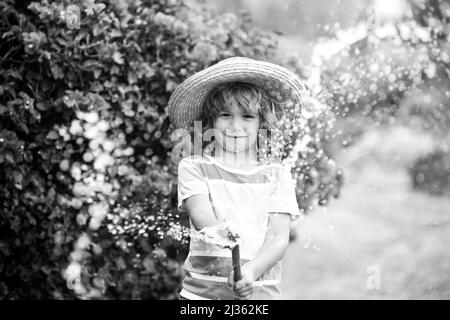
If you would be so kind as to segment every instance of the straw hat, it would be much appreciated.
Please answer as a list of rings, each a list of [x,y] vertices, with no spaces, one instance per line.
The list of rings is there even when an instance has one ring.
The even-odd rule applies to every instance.
[[[202,114],[202,107],[207,96],[213,88],[224,83],[235,82],[243,82],[252,84],[266,91],[269,96],[276,101],[283,104],[289,113],[294,117],[294,113],[299,113],[306,93],[306,87],[296,74],[285,68],[275,64],[243,57],[233,57],[221,61],[189,77],[177,87],[171,96],[168,103],[169,119],[175,128],[188,128],[192,127],[195,120],[199,120]],[[169,123],[166,121],[162,126],[168,127]]]

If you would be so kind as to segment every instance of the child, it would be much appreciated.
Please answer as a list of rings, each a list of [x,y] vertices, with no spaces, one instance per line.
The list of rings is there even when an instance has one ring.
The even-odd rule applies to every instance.
[[[177,87],[169,102],[169,118],[176,128],[191,129],[194,121],[201,121],[203,137],[212,142],[202,149],[202,154],[190,155],[181,160],[178,167],[178,209],[188,213],[191,227],[191,239],[189,253],[184,265],[185,276],[180,296],[185,299],[281,299],[280,283],[281,277],[281,260],[288,246],[291,221],[299,216],[293,180],[289,168],[276,161],[269,161],[277,153],[270,147],[262,151],[263,140],[281,128],[277,120],[298,110],[305,89],[295,74],[275,64],[239,57],[234,57],[222,61],[190,77]],[[235,283],[230,251],[198,237],[198,231],[207,227],[215,227],[225,224],[240,236],[242,278]],[[286,110],[295,105],[297,109]]]

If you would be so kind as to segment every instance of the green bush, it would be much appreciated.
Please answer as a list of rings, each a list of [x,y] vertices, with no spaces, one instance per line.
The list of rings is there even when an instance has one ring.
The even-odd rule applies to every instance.
[[[180,217],[176,211],[176,165],[170,161],[171,142],[167,136],[156,139],[154,134],[167,113],[167,101],[177,84],[190,75],[226,57],[238,55],[284,63],[277,55],[275,35],[251,28],[248,15],[214,15],[193,1],[161,0],[96,1],[90,0],[26,2],[23,6],[7,0],[0,3],[0,57],[0,177],[0,299],[94,299],[176,299],[182,276],[180,263],[186,255],[187,237],[185,233],[186,217]],[[330,182],[335,178],[335,172],[314,161],[314,152],[321,149],[320,138],[326,134],[325,127],[318,126],[315,130],[317,140],[309,141],[308,168],[319,166],[317,180],[325,175]]]

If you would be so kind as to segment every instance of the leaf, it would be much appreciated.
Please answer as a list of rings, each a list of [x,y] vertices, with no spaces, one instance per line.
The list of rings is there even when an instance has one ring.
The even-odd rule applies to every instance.
[[[47,134],[46,139],[53,140],[55,140],[59,138],[59,136],[57,132],[52,130],[53,131],[51,131]]]
[[[129,72],[128,70],[128,82],[129,84],[133,84],[137,82],[137,76],[135,72],[130,70]]]
[[[118,31],[120,30],[114,29],[109,33],[109,34],[111,38],[118,37],[122,36],[122,32]]]
[[[41,87],[43,91],[47,91],[50,90],[50,89],[52,85],[53,84],[49,82],[50,81],[43,79],[45,80],[41,81],[40,86]]]
[[[26,213],[28,220],[28,221],[31,225],[36,226],[37,224],[37,222],[35,218],[28,212],[27,211],[27,215]]]
[[[95,277],[93,281],[94,286],[102,290],[104,290],[106,286],[105,280],[104,279],[99,277]]]
[[[8,111],[7,107],[3,105],[0,105],[0,115],[2,115]],[[0,91],[0,96],[2,93],[0,89]],[[1,90],[1,86],[0,88]]]
[[[68,44],[66,40],[60,37],[58,37],[54,40],[58,43],[63,47],[67,47]]]
[[[80,66],[85,70],[92,70],[96,68],[96,67],[100,67],[100,68],[104,66],[101,62],[97,60],[90,59],[85,61],[84,61],[82,65]]]
[[[5,90],[9,92],[14,99],[15,99],[17,95],[16,92],[15,88],[11,86],[5,86]]]
[[[99,4],[94,4],[96,3],[92,0],[88,0],[84,1],[84,3],[85,7],[86,5],[85,11],[88,16],[92,15],[95,13],[101,12],[105,7],[105,5],[101,3]]]
[[[95,109],[99,111],[102,110],[106,110],[110,108],[111,107],[109,103],[100,95],[96,93],[89,93],[88,96],[91,101],[92,105],[94,105]]]
[[[63,71],[62,70],[57,64],[53,64],[51,67],[51,71],[54,79],[63,79],[64,77]]]
[[[50,267],[47,266],[43,266],[39,269],[47,275],[51,275],[50,274],[52,270]]]
[[[44,170],[47,174],[49,173],[53,166],[51,164],[47,163],[42,163],[42,165],[41,165]]]
[[[26,124],[22,122],[18,123],[16,123],[21,130],[27,134],[29,133],[29,132],[28,128]]]
[[[36,103],[36,108],[41,111],[45,111],[49,109],[50,105],[43,102],[40,102]]]
[[[94,36],[98,36],[103,30],[100,26],[99,24],[95,24],[93,27],[93,34]]]
[[[174,81],[170,79],[169,78],[166,82],[166,91],[169,92],[173,92],[178,85],[179,84]]]
[[[9,247],[7,243],[3,241],[0,241],[0,251],[3,255],[8,256],[10,255]]]
[[[102,72],[102,70],[98,69],[94,69],[94,75],[95,79],[98,79]]]
[[[12,164],[15,163],[15,159],[13,153],[9,152],[6,152],[5,154],[5,158],[8,162]]]
[[[110,71],[110,74],[120,74],[120,70],[117,66],[113,66]]]
[[[122,55],[119,51],[115,51],[112,57],[115,63],[116,62],[118,64],[123,64],[124,62]]]
[[[14,181],[14,187],[20,190],[22,190],[23,176],[23,174],[22,173],[18,171],[14,171],[13,175]]]
[[[121,270],[125,270],[127,267],[125,262],[123,258],[121,257],[119,257],[116,261],[116,265],[117,269]]]
[[[148,255],[144,260],[142,263],[142,264],[145,269],[147,273],[154,273],[155,271],[155,264],[152,255]]]
[[[51,204],[55,201],[56,193],[55,188],[52,187],[48,192],[47,195],[47,203]]]
[[[15,79],[20,80],[22,80],[22,75],[17,71],[16,70],[12,71],[10,70],[8,73],[8,75]]]

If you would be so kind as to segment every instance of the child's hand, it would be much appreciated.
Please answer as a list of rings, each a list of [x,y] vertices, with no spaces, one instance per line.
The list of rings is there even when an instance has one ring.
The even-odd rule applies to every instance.
[[[236,282],[234,282],[234,272],[232,271],[228,279],[228,284],[233,288],[237,295],[237,299],[247,300],[251,299],[255,289],[255,280],[250,274],[252,273],[246,271],[243,266],[242,275],[242,279]]]

